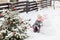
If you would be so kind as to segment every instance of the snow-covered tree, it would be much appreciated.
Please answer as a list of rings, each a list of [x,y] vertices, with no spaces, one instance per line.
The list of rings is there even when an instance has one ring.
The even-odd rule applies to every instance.
[[[22,21],[22,17],[21,19],[18,15],[18,12],[16,11],[12,11],[8,10],[2,13],[4,13],[4,20],[1,26],[0,27],[0,40],[4,40],[2,39],[7,40],[23,40],[28,37],[26,32],[25,32],[28,26],[30,26],[30,24],[26,21],[30,21],[28,20]]]

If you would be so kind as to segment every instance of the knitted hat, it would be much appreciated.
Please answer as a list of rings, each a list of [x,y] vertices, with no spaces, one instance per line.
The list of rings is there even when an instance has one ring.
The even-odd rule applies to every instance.
[[[45,19],[43,15],[39,14],[37,16],[37,20],[40,21],[44,21],[44,19]]]

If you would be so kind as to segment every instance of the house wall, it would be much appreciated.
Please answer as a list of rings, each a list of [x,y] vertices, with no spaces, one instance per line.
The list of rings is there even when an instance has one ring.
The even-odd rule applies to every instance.
[[[0,3],[4,3],[9,2],[9,0],[0,0]]]

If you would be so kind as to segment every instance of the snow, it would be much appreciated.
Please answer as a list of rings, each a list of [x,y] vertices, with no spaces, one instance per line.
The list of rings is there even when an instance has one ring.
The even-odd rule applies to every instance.
[[[30,24],[33,25],[33,24],[37,18],[37,15],[40,14],[44,15],[46,18],[46,19],[43,23],[43,25],[40,30],[40,33],[34,33],[32,28],[27,31],[27,32],[29,36],[30,37],[24,40],[60,40],[60,7],[59,9],[60,6],[57,4],[60,4],[60,3],[56,1],[55,4],[55,9],[52,8],[54,7],[51,7],[45,8],[41,10],[39,8],[39,11],[34,11],[27,13],[23,14],[25,13],[19,15],[21,16],[21,17],[25,19],[31,19],[31,20]]]

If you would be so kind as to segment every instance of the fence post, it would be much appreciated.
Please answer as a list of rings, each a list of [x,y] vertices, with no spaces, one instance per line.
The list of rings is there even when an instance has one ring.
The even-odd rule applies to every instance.
[[[38,3],[36,1],[37,10],[38,12]]]
[[[28,8],[29,4],[29,1],[26,1],[26,13],[30,12],[29,11],[29,6]]]
[[[9,6],[12,4],[8,3],[7,6],[8,4],[8,10],[10,7]]]

